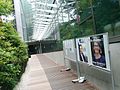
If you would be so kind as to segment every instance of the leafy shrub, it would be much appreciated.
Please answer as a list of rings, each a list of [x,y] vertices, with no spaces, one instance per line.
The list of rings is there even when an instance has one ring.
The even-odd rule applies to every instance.
[[[6,15],[6,16],[12,13],[13,7],[13,0],[0,0],[0,90],[12,90],[18,82],[19,81],[21,76],[25,69],[26,63],[28,59],[27,51],[27,47],[25,43],[22,41],[21,40],[19,36],[13,27],[14,26],[10,23],[3,23],[1,17],[2,15]]]
[[[21,76],[25,69],[26,63],[28,59],[27,48],[26,44],[22,41],[17,33],[13,27],[14,26],[10,23],[4,23],[0,24],[0,85],[2,90],[12,90],[15,86],[19,80]]]

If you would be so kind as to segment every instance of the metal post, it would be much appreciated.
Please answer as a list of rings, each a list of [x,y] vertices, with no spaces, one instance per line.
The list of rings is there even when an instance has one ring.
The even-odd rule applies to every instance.
[[[57,22],[58,20],[57,27],[57,39],[60,40],[60,36],[59,23],[59,12],[58,10],[57,17]]]
[[[115,90],[115,83],[113,74],[112,65],[110,52],[109,50],[110,63],[110,67],[111,73],[110,71],[111,75],[112,86],[112,90]],[[109,46],[109,43],[108,44]]]
[[[56,16],[55,18],[55,24],[54,36],[54,40],[56,40],[56,33],[55,33],[57,25],[56,24],[57,24],[56,20]]]
[[[76,62],[78,75],[78,77],[79,79],[81,75],[80,71],[80,67],[77,55],[77,50],[76,43],[76,39],[75,41],[75,46],[76,58]],[[78,8],[78,4],[77,0],[75,0],[76,4],[75,3],[76,7],[77,8]],[[78,9],[77,11],[77,16],[78,14]],[[78,28],[79,26],[79,21],[78,23]]]
[[[41,42],[43,41],[39,41],[39,52],[41,55],[42,51],[42,47]]]
[[[80,67],[77,55],[77,49],[76,44],[76,40],[74,39],[75,46],[75,50],[76,60],[77,69],[78,79],[81,75],[80,70]]]
[[[91,0],[90,1],[91,10],[93,23],[94,34],[98,33],[97,32],[96,29],[96,25],[94,13],[93,1]]]
[[[75,51],[76,59],[76,63],[77,69],[78,79],[72,80],[73,83],[78,82],[83,83],[85,80],[84,76],[82,77],[81,78],[80,68],[80,64],[78,60],[77,52],[77,48],[76,45],[77,47],[76,40],[74,38],[75,47]],[[76,1],[76,8],[77,6],[77,0]],[[79,23],[78,21],[78,25],[79,27]],[[78,11],[77,14],[78,16]]]

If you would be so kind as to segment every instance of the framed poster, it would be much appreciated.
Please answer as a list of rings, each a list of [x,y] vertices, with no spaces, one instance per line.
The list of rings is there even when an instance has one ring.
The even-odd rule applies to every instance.
[[[108,39],[108,35],[107,33],[103,33],[103,34],[94,35],[86,37],[78,38],[76,40],[77,56],[78,61],[80,61],[84,63],[86,63],[90,65],[92,65],[96,67],[102,68],[103,69],[111,71],[110,70],[109,52],[109,46]]]
[[[91,50],[92,64],[95,66],[100,67],[105,69],[110,70],[109,56],[108,41],[108,35],[106,34],[102,34],[100,35],[91,36],[90,38]]]
[[[89,49],[90,45],[89,47],[89,41],[88,43],[89,39],[88,37],[83,37],[85,38],[77,38],[76,41],[77,55],[78,61],[80,61],[84,63],[89,63],[89,58],[90,54],[89,56],[90,50]]]

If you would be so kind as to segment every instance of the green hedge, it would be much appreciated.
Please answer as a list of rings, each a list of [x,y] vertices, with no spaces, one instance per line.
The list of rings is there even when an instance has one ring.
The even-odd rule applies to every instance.
[[[28,59],[27,47],[25,43],[21,40],[19,36],[13,27],[14,26],[10,23],[2,23],[1,21],[0,26],[0,86],[2,90],[12,90],[19,81],[21,76],[25,69],[26,63]]]

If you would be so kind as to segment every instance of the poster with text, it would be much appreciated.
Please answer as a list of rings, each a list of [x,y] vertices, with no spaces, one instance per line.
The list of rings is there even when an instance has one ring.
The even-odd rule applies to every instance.
[[[76,55],[75,50],[75,43],[74,39],[71,39],[63,41],[63,45],[64,49],[62,50],[64,50],[64,54],[66,58],[68,58],[73,61],[77,60],[76,59],[76,57],[75,53]]]

